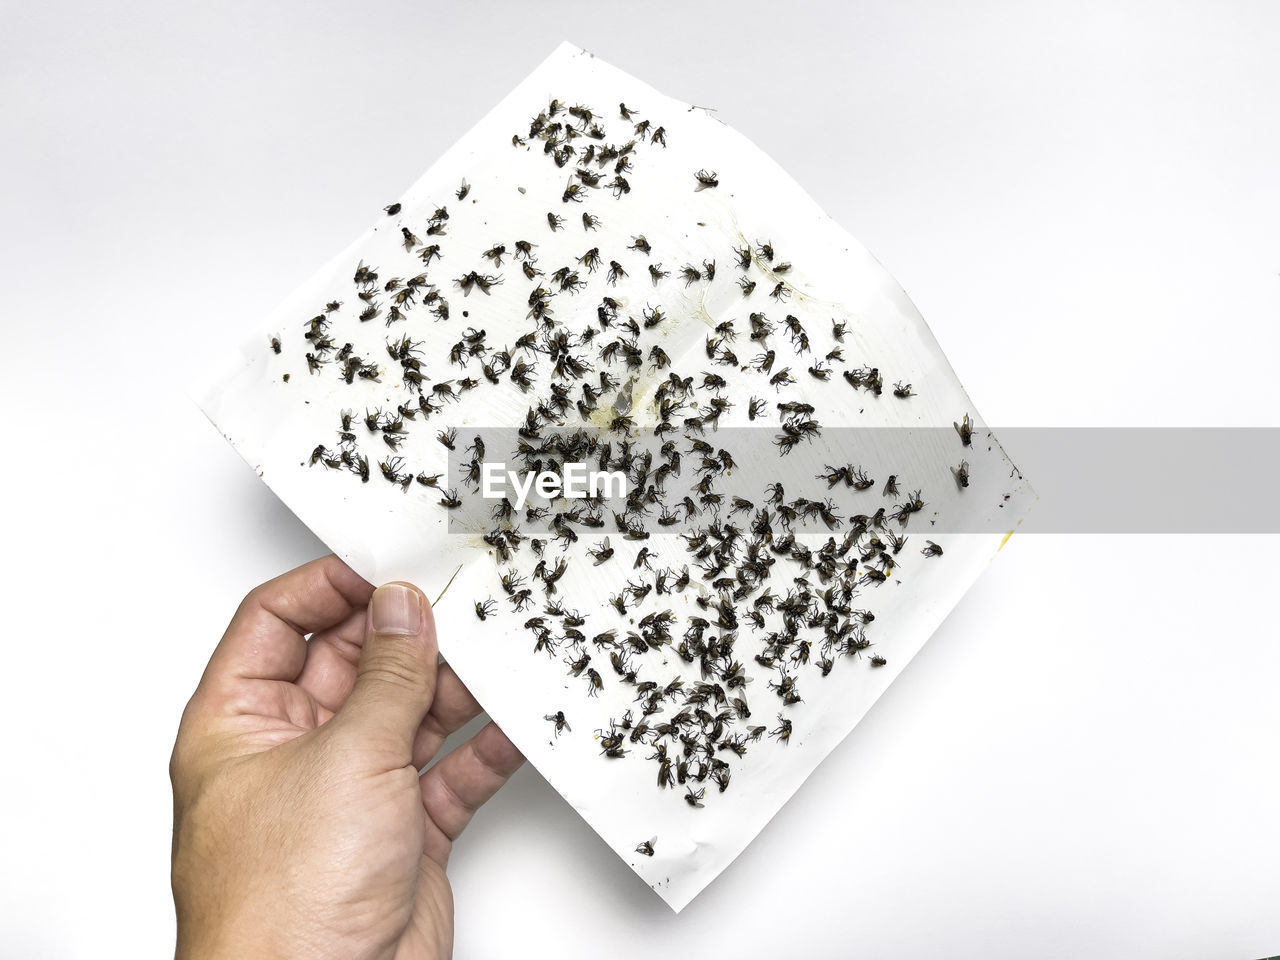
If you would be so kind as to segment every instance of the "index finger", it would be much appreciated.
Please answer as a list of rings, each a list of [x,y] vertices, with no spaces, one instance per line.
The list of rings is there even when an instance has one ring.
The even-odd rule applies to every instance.
[[[294,681],[302,671],[306,658],[306,635],[335,626],[368,603],[374,588],[333,554],[307,563],[257,587],[245,597],[211,658],[199,686],[203,687],[213,681],[255,679]]]

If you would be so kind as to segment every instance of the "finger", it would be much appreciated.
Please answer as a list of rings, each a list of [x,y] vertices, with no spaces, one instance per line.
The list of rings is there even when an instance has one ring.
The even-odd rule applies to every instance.
[[[364,610],[359,610],[339,625],[314,636],[308,641],[306,662],[296,684],[309,694],[319,707],[318,718],[323,723],[339,710],[353,687],[363,642],[366,623]],[[431,708],[418,729],[412,752],[412,763],[419,769],[429,763],[445,739],[481,713],[482,708],[449,665],[441,661],[438,668],[436,689]]]
[[[295,680],[302,670],[306,657],[305,634],[325,629],[340,622],[368,601],[373,588],[335,556],[330,555],[308,563],[257,587],[245,597],[210,660],[201,684],[229,679]]]
[[[305,664],[295,683],[318,704],[322,720],[333,715],[346,700],[354,684],[363,643],[367,619],[365,607],[360,607],[339,624],[312,636],[307,643]]]
[[[336,718],[343,727],[354,729],[362,742],[388,756],[393,763],[409,765],[415,736],[432,703],[436,685],[438,656],[435,625],[428,600],[416,587],[405,583],[391,583],[378,588],[370,598],[366,633],[353,687]]]
[[[417,731],[412,751],[412,764],[420,770],[436,755],[446,738],[458,730],[481,713],[481,706],[447,663],[441,663],[438,668],[436,693],[430,710]]]
[[[524,763],[524,757],[492,721],[469,740],[448,754],[421,777],[420,784],[424,806],[429,818],[451,841],[456,840],[476,812],[510,777]]]

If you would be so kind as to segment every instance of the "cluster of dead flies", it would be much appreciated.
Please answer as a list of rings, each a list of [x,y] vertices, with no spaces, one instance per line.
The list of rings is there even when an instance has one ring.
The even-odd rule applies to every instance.
[[[802,673],[830,674],[839,659],[866,656],[873,668],[886,664],[866,635],[875,615],[855,603],[860,589],[885,583],[895,571],[910,518],[926,506],[920,491],[900,492],[896,475],[879,487],[888,504],[844,518],[835,500],[788,497],[781,483],[769,484],[758,501],[723,492],[719,482],[735,465],[733,453],[708,441],[733,403],[716,365],[759,374],[763,393],[779,393],[805,375],[826,382],[837,370],[850,387],[880,397],[886,386],[877,366],[847,361],[844,323],[832,322],[830,352],[813,358],[806,326],[793,314],[776,323],[762,309],[719,323],[705,341],[709,371],[681,377],[660,345],[640,346],[645,334],[672,322],[661,306],[645,306],[638,316],[624,316],[622,302],[605,294],[595,308],[595,323],[573,333],[556,316],[556,297],[579,295],[599,269],[609,287],[642,268],[656,289],[670,276],[644,235],[632,237],[621,257],[643,257],[641,268],[592,248],[547,274],[530,239],[495,244],[480,254],[489,267],[463,273],[444,285],[428,280],[428,269],[441,261],[451,214],[442,206],[431,213],[420,236],[401,224],[403,247],[420,265],[412,275],[383,278],[378,268],[359,262],[352,277],[360,324],[446,325],[451,319],[446,289],[487,294],[504,280],[508,260],[532,286],[527,298],[529,330],[512,344],[492,344],[484,330],[466,325],[447,349],[451,378],[433,381],[424,366],[426,344],[400,332],[386,339],[387,359],[364,356],[332,334],[341,303],[334,300],[304,325],[304,359],[311,375],[333,369],[342,382],[381,381],[394,369],[409,399],[391,409],[341,410],[336,439],[314,446],[308,462],[371,480],[372,470],[360,435],[378,445],[376,474],[406,491],[415,485],[433,489],[444,509],[462,505],[461,488],[477,489],[486,452],[482,437],[471,438],[457,483],[407,466],[398,451],[414,424],[424,424],[476,389],[508,381],[538,398],[527,408],[515,457],[534,472],[585,460],[628,475],[630,494],[609,521],[602,494],[557,512],[534,506],[521,513],[506,499],[493,510],[493,528],[482,537],[499,563],[499,584],[512,613],[525,614],[534,654],[557,657],[593,698],[610,682],[628,687],[632,705],[594,734],[602,758],[641,755],[654,764],[659,789],[680,788],[688,805],[701,809],[709,789],[722,793],[731,786],[732,762],[764,739],[787,745],[794,731],[787,709],[803,702]],[[585,106],[551,101],[511,143],[526,150],[536,146],[569,176],[559,203],[581,203],[602,190],[619,200],[629,194],[640,147],[666,146],[667,132],[622,103],[617,109],[628,135],[622,143],[609,141],[604,118]],[[581,552],[597,566],[615,562],[611,536],[641,543],[625,585],[607,603],[627,625],[588,634],[588,619],[556,596],[571,557],[567,549],[592,533],[602,538]],[[731,250],[743,299],[752,299],[763,276],[768,298],[778,305],[790,299],[792,264],[776,256],[772,242],[761,241]],[[823,431],[812,404],[750,396],[745,407],[750,422],[779,417],[774,443],[781,457]],[[637,421],[626,403],[600,407],[646,369],[660,381],[651,401],[653,449],[639,449]],[[689,564],[655,569],[647,541],[654,530],[682,523]],[[878,483],[856,464],[837,464],[816,478],[832,490],[867,492]],[[716,262],[711,258],[673,270],[685,286],[716,281]],[[777,697],[774,707],[755,712],[748,700],[749,670],[769,672],[763,695]],[[646,661],[677,656],[689,669],[665,683],[646,676]],[[821,522],[833,534],[817,549],[797,541],[793,526]],[[697,613],[681,618],[662,599],[693,590]],[[528,577],[504,565],[527,546],[538,561]],[[701,168],[690,173],[694,192],[719,186],[716,172]],[[687,456],[697,480],[683,497],[672,491]],[[572,728],[563,709],[545,715],[556,737]],[[480,621],[496,615],[500,605],[490,596],[473,604]],[[455,427],[443,427],[434,438],[452,452],[460,442]],[[955,426],[964,447],[971,444],[972,425],[967,415]],[[567,220],[553,210],[546,213],[549,231],[562,231]],[[584,233],[598,228],[601,218],[589,211],[580,214]],[[968,463],[952,467],[958,486],[968,487]],[[913,396],[912,385],[897,382],[890,389],[901,400]],[[545,526],[546,537],[523,534],[520,522]],[[575,414],[593,428],[563,431]],[[941,546],[925,540],[924,556],[942,556]],[[659,608],[633,619],[650,597]],[[462,202],[472,189],[464,179],[455,194]],[[739,640],[748,628],[754,638],[746,651]],[[393,218],[402,212],[398,202],[384,209]],[[794,577],[774,572],[782,559]],[[652,856],[653,840],[636,848]]]

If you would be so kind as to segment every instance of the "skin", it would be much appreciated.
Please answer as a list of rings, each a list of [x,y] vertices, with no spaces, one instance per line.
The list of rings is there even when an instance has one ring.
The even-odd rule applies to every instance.
[[[421,775],[417,772],[436,756],[445,738],[481,712],[478,704],[447,664],[438,664],[435,626],[427,598],[408,583],[373,587],[332,555],[302,566],[251,591],[237,610],[183,715],[170,766],[175,808],[172,874],[179,960],[223,958],[441,958],[451,956],[454,906],[446,869],[452,845],[474,814],[524,762],[520,753],[492,722]]]

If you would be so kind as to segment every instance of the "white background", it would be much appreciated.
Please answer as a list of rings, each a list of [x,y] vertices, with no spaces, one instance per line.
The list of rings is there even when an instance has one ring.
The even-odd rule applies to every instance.
[[[564,38],[582,45],[671,95],[710,107],[766,149],[883,261],[919,305],[986,421],[994,425],[1279,425],[1276,383],[1280,354],[1280,122],[1280,9],[1269,3],[736,3],[6,4],[0,11],[0,422],[5,645],[0,698],[0,956],[160,956],[172,951],[167,758],[180,710],[236,602],[254,584],[324,551],[215,434],[183,392],[210,345],[242,333],[331,255]],[[1280,551],[1276,537],[1080,537],[1015,537],[915,662],[738,862],[676,918],[528,767],[477,818],[453,856],[459,957],[845,956],[907,958],[1255,958],[1280,951],[1279,656],[1273,610]],[[1220,493],[1222,511],[1243,511],[1275,486],[1223,475],[1188,451],[1186,468]],[[447,64],[448,85],[422,83],[425,63]]]

